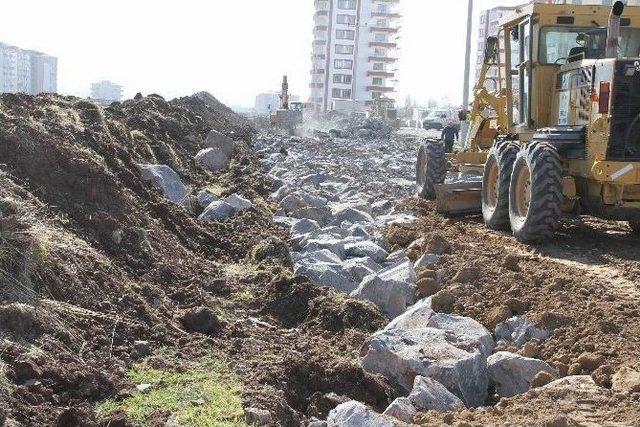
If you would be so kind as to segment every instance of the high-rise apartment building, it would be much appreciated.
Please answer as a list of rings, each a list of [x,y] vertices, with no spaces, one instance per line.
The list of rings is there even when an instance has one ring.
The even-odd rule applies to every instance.
[[[36,94],[46,92],[57,92],[57,58],[32,50],[26,50],[13,46],[2,43],[0,43],[0,92]]]
[[[500,22],[515,11],[516,7],[496,7],[491,9],[482,11],[480,15],[477,49],[476,64],[476,74],[475,81],[477,81],[484,61],[484,56],[487,38],[493,36],[497,36]],[[488,77],[497,77],[498,70],[494,67],[488,71]],[[488,87],[489,90],[494,90],[496,87]]]
[[[90,95],[91,98],[101,103],[108,104],[122,100],[122,86],[107,80],[103,81],[97,82],[91,84]]]
[[[397,9],[399,0],[315,0],[314,29],[311,76],[311,94],[310,101],[318,111],[342,110],[351,111],[363,111],[376,100],[386,104],[393,104],[397,75],[399,20],[401,16]]]

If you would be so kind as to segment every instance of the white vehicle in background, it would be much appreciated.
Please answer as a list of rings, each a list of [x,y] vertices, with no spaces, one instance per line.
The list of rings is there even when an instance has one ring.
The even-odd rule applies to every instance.
[[[457,125],[461,124],[460,123],[458,112],[459,112],[453,109],[437,109],[429,112],[429,113],[424,119],[422,123],[423,124],[423,128],[427,130],[431,129],[442,130],[447,124],[451,122]]]

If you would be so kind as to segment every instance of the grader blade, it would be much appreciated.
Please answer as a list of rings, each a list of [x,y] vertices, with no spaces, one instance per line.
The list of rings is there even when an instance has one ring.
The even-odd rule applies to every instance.
[[[459,215],[476,214],[481,212],[481,202],[482,182],[459,182],[448,184],[438,184],[435,186],[436,198],[436,208],[438,213],[449,216]]]

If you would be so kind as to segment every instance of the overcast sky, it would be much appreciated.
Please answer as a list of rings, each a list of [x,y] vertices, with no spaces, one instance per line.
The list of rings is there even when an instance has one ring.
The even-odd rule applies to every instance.
[[[236,106],[252,106],[256,94],[278,89],[282,74],[288,74],[292,92],[306,99],[308,91],[313,18],[313,0],[187,0],[173,1],[151,0],[115,0],[105,1],[69,0],[3,0],[0,42],[45,52],[59,58],[58,79],[60,93],[87,96],[91,82],[108,79],[124,85],[126,97],[132,97],[136,92],[161,94],[170,98],[206,89],[225,103]],[[398,99],[402,105],[407,94],[424,103],[427,99],[447,97],[457,103],[462,96],[467,0],[401,0],[402,24]],[[517,5],[522,0],[475,0],[473,42],[477,40],[477,23],[480,10],[497,5]]]

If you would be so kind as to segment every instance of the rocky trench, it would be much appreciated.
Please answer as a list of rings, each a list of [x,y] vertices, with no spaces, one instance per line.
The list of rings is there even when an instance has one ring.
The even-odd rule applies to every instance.
[[[387,326],[369,337],[363,344],[360,362],[364,371],[384,377],[403,396],[389,402],[383,415],[357,401],[344,401],[331,410],[326,420],[310,419],[309,426],[388,426],[414,423],[416,414],[428,411],[451,412],[467,408],[488,408],[502,398],[519,395],[534,387],[553,387],[559,373],[544,361],[527,356],[527,346],[546,339],[550,334],[523,317],[514,317],[498,325],[492,333],[475,319],[444,313],[441,308],[450,305],[452,296],[440,285],[445,272],[438,264],[452,250],[447,241],[437,237],[416,240],[403,249],[394,244],[398,237],[388,235],[389,226],[409,223],[416,219],[402,208],[402,200],[414,194],[414,158],[421,139],[412,137],[342,138],[320,134],[313,138],[285,137],[266,134],[254,138],[254,148],[263,160],[263,167],[274,180],[272,197],[280,206],[273,219],[290,230],[290,246],[294,276],[307,278],[317,286],[328,287],[351,297],[375,305],[388,319]],[[458,282],[474,282],[473,269],[460,268]],[[500,349],[518,349],[520,354],[512,353]],[[576,380],[592,382],[590,376]]]

